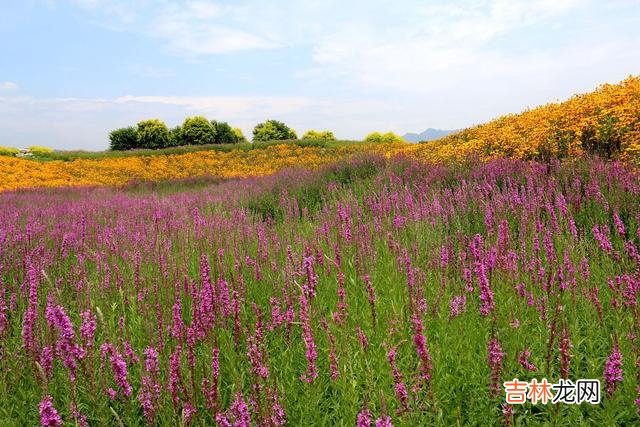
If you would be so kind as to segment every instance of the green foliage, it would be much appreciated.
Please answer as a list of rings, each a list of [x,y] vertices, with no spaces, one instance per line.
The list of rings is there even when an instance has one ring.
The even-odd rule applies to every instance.
[[[187,117],[183,123],[169,130],[163,122],[157,119],[145,120],[138,123],[138,127],[129,127],[113,130],[109,135],[111,152],[135,149],[144,149],[155,150],[173,147],[187,146],[224,145],[244,143],[248,142],[239,128],[233,128],[226,122],[214,120],[210,121],[203,116]],[[70,151],[62,154],[63,160],[68,160]],[[288,137],[295,139],[295,132],[289,130]],[[82,153],[81,157],[95,157],[89,153]]]
[[[148,120],[140,121],[137,126],[138,143],[137,148],[156,149],[166,148],[169,144],[169,131],[165,123],[158,119],[150,119]]]
[[[20,152],[17,148],[11,147],[0,146],[0,156],[8,156],[15,157]]]
[[[302,139],[305,140],[330,140],[335,141],[336,139],[333,133],[333,132],[327,130],[323,131],[308,130],[303,136]]]
[[[283,220],[286,215],[286,209],[281,203],[281,199],[287,197],[294,198],[301,214],[304,211],[311,214],[319,212],[327,199],[334,190],[330,184],[337,184],[341,187],[346,187],[357,182],[366,182],[375,176],[384,166],[384,159],[373,155],[361,155],[349,160],[326,166],[319,172],[310,176],[306,179],[292,184],[287,176],[281,177],[270,191],[266,191],[246,201],[245,206],[248,210],[262,219],[277,222]]]
[[[215,144],[235,144],[239,141],[230,125],[226,122],[212,120],[211,123],[215,130]]]
[[[169,139],[169,147],[176,147],[184,145],[183,134],[182,126],[178,125],[170,130]]]
[[[236,143],[244,143],[248,142],[241,129],[236,127],[232,129],[236,139]]]
[[[267,121],[257,124],[253,130],[253,142],[260,142],[278,140],[288,140],[297,139],[297,136],[295,132],[282,122],[275,120],[267,120]]]
[[[110,150],[121,151],[128,150],[132,149],[137,148],[138,140],[137,131],[135,127],[129,126],[130,127],[121,128],[114,130],[109,134],[110,146]]]
[[[367,135],[364,141],[370,143],[387,143],[406,142],[406,140],[398,135],[392,132],[381,133],[379,132],[374,132]]]
[[[187,117],[182,126],[182,137],[183,145],[204,145],[216,143],[216,129],[208,119],[202,116]]]
[[[48,147],[40,146],[31,146],[30,148],[29,146],[29,151],[33,156],[40,157],[47,157],[54,152],[54,150]]]

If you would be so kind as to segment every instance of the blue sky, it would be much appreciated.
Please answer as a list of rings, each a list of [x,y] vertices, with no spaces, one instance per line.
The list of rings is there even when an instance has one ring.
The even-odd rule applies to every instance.
[[[603,82],[616,82],[640,70],[640,0],[471,0],[467,1],[355,0],[218,0],[165,1],[161,0],[24,0],[2,2],[0,17],[0,145],[16,146],[45,145],[63,149],[102,149],[108,146],[108,131],[156,116],[174,127],[187,116],[200,114],[241,127],[248,136],[254,124],[269,118],[281,119],[301,133],[312,128],[333,130],[339,138],[360,139],[370,131],[419,132],[428,127],[459,128],[592,89]]]

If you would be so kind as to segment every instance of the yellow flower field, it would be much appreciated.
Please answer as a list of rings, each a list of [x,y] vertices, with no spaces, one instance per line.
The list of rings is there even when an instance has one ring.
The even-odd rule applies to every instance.
[[[148,180],[152,181],[206,175],[229,178],[236,177],[267,175],[286,167],[297,166],[316,168],[324,164],[362,152],[374,151],[389,155],[400,152],[405,148],[405,144],[347,144],[335,147],[301,147],[294,144],[279,144],[256,150],[208,151],[201,151],[183,154],[144,156],[136,156],[96,159],[77,159],[70,161],[43,161],[0,156],[0,190],[6,190],[30,187],[53,187],[75,185],[121,185],[133,180]]]
[[[431,148],[424,151],[419,149],[427,160],[439,162],[453,160],[471,154],[476,154],[485,159],[505,156],[526,159],[542,159],[556,157],[576,156],[586,151],[610,157],[616,157],[637,162],[640,155],[640,77],[634,76],[614,85],[608,84],[603,85],[593,92],[577,95],[562,103],[554,103],[532,109],[516,115],[507,115],[484,124],[461,131],[427,144]]]

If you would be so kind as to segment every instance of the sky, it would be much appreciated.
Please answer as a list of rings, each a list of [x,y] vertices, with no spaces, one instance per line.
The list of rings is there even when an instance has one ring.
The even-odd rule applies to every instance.
[[[249,137],[254,124],[271,118],[283,121],[301,133],[309,129],[330,129],[341,139],[361,139],[370,131],[419,132],[427,128],[456,129],[595,89],[600,83],[615,83],[628,76],[640,74],[640,0],[485,0],[451,1],[385,0],[128,0],[0,0],[0,145],[21,147],[44,145],[59,149],[107,149],[109,131],[148,118],[161,118],[172,128],[188,116],[203,115],[242,128]]]

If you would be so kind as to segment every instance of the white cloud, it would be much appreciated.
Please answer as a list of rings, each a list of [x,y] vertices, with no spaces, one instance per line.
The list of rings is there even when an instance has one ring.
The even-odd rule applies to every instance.
[[[272,41],[243,28],[235,27],[229,16],[234,7],[222,7],[216,2],[208,0],[196,0],[176,2],[145,0],[133,2],[118,0],[75,0],[78,5],[92,12],[101,24],[115,30],[139,33],[147,37],[160,40],[165,49],[177,55],[189,57],[230,53],[237,51],[274,48],[278,45]]]
[[[9,81],[3,81],[5,82],[0,82],[0,92],[9,92],[18,90],[18,86],[16,83]]]

